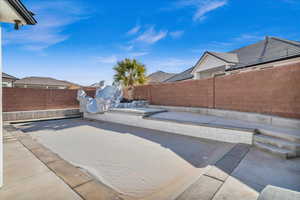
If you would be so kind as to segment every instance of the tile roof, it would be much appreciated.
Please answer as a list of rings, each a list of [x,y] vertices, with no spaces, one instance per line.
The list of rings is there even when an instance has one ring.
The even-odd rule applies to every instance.
[[[236,50],[232,51],[232,53],[236,53],[238,56],[240,62],[233,66],[228,70],[233,70],[248,67],[255,65],[278,60],[283,59],[287,59],[296,56],[300,56],[300,42],[288,40],[283,39],[274,37],[266,37],[265,39],[256,43]]]
[[[149,81],[149,83],[155,83],[164,82],[165,80],[170,78],[176,74],[172,73],[169,73],[161,71],[156,71],[158,72],[155,72],[147,76],[147,77]]]
[[[238,58],[236,53],[227,53],[213,52],[209,51],[211,52],[206,52],[210,54],[211,54],[216,57],[229,63],[238,63]]]
[[[227,70],[229,71],[252,66],[269,62],[273,62],[278,60],[287,59],[300,56],[300,42],[296,41],[288,40],[275,37],[267,37],[263,40],[259,41],[258,42],[235,50],[226,53],[214,52],[204,52],[215,56],[221,59],[230,63],[235,63]],[[193,78],[193,74],[190,74],[194,68],[194,66],[170,78],[165,82],[171,82],[184,80]]]
[[[191,73],[194,68],[195,67],[192,67],[188,69],[178,74],[177,74],[166,80],[163,82],[172,82],[184,80],[191,79],[193,78],[193,75]]]
[[[13,80],[17,80],[19,79],[15,77],[6,73],[2,72],[2,78],[13,79]]]
[[[56,86],[69,86],[76,85],[80,86],[78,84],[72,83],[68,81],[58,80],[53,78],[47,77],[26,77],[21,79],[20,79],[16,81],[15,80],[15,84],[26,84],[39,85]]]

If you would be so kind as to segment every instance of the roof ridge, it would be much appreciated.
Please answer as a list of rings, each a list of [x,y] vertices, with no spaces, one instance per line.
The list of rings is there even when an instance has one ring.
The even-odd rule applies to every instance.
[[[265,40],[266,39],[261,39],[263,40],[260,40],[256,42],[249,45],[246,45],[242,47],[226,52],[228,53],[234,53],[239,50],[249,47],[253,46]]]
[[[284,39],[277,37],[272,37],[274,36],[270,37],[270,39],[275,39],[275,40],[283,42],[289,44],[296,46],[300,48],[300,43],[300,42],[291,40]],[[295,44],[295,43],[299,43],[299,44]]]
[[[270,37],[268,36],[266,36],[265,39],[264,46],[260,56],[259,59],[262,60],[266,52],[267,46],[268,46]]]
[[[237,63],[235,62],[230,61],[225,58],[223,58],[218,55],[215,54],[221,53],[223,52],[212,52],[208,51],[205,53],[207,53],[219,59],[228,63]],[[235,53],[227,53],[230,54],[237,54]]]
[[[219,54],[217,53],[224,54],[235,54],[237,53],[227,52],[222,52],[210,51],[206,51],[211,53],[215,53]]]
[[[167,79],[162,82],[166,82],[174,77],[183,73],[193,68],[195,68],[195,66],[193,66],[179,73],[174,74],[174,75]]]
[[[173,74],[175,73],[171,73],[160,70],[156,71],[152,73],[149,74],[148,76],[149,76],[160,73],[167,74]]]
[[[28,76],[23,78],[47,78],[56,79],[51,77],[37,76]]]
[[[16,77],[7,73],[3,72],[2,73],[2,78],[4,76],[14,79],[20,79]]]

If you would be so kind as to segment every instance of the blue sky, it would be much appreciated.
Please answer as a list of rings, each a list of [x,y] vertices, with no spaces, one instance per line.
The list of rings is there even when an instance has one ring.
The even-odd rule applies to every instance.
[[[3,54],[4,64],[3,71],[21,78],[28,76],[43,76],[72,81],[80,84],[87,85],[103,80],[111,82],[113,74],[112,68],[117,61],[128,57],[137,59],[146,65],[149,73],[159,70],[176,73],[193,66],[205,50],[218,51],[229,51],[255,42],[267,35],[300,41],[300,0],[253,0],[249,1],[241,0],[155,0],[147,1],[135,0],[123,1],[103,0],[99,1],[93,0],[23,0],[22,2],[31,10],[36,13],[37,25],[24,27],[19,31],[14,31],[12,25],[4,25],[3,41],[4,45]]]

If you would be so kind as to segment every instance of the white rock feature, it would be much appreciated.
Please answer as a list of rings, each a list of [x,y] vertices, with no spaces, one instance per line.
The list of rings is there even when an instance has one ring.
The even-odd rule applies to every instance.
[[[111,109],[112,108],[129,108],[144,107],[147,105],[147,101],[133,101],[129,103],[120,103],[123,97],[123,93],[121,88],[113,86],[106,86],[103,88],[104,87],[97,88],[95,95],[95,98],[90,97],[86,94],[84,90],[80,89],[78,90],[77,95],[77,99],[80,103],[80,112],[84,112],[96,114],[99,113],[103,113]]]

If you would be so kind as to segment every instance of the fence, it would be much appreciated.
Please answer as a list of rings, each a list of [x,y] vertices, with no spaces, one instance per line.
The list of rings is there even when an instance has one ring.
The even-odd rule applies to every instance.
[[[55,109],[74,108],[78,108],[79,106],[77,99],[76,101],[77,90],[59,89],[46,89],[24,88],[3,88],[3,112],[21,111],[42,110]],[[88,90],[87,93],[90,96],[94,96],[95,91],[92,90]]]
[[[177,106],[200,107],[222,109],[269,114],[285,117],[300,118],[300,63],[283,66],[257,70],[222,76],[200,80],[192,80],[170,83],[164,83],[152,85],[138,86],[134,88],[133,99],[145,99],[149,100],[151,104],[158,105]]]

